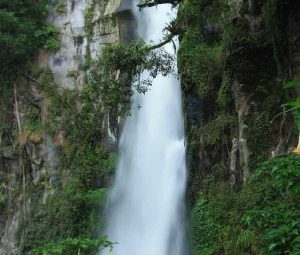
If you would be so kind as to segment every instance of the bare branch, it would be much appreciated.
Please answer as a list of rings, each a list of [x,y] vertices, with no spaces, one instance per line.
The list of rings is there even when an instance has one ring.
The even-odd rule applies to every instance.
[[[21,134],[21,124],[19,112],[18,105],[17,94],[17,90],[16,83],[14,83],[14,93],[15,107],[15,111],[17,122],[18,129],[20,134]]]

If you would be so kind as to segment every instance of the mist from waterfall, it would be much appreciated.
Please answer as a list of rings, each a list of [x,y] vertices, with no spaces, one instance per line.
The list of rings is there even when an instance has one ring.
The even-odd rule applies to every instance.
[[[106,229],[105,233],[110,241],[117,242],[114,246],[112,255],[180,255],[187,254],[185,247],[184,199],[186,183],[185,140],[180,86],[178,80],[172,75],[165,77],[160,76],[155,79],[151,88],[145,95],[136,93],[132,98],[131,109],[131,115],[127,117],[120,140],[119,149],[119,160],[114,184],[109,197],[106,215]],[[176,13],[167,5],[162,5],[155,8],[147,8],[140,12],[135,10],[137,16],[139,36],[147,42],[160,42],[163,35],[163,29]],[[171,53],[175,54],[173,45],[170,43],[164,48]],[[101,254],[110,254],[109,251],[102,251]]]

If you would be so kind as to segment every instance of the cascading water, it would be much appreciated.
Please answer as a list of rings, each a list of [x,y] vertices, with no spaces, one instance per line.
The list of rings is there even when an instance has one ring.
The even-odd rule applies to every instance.
[[[151,88],[145,95],[137,94],[133,96],[131,108],[131,115],[127,118],[120,141],[119,150],[119,162],[114,185],[109,198],[107,213],[107,225],[105,233],[110,241],[117,242],[113,249],[113,255],[180,255],[187,254],[184,247],[185,230],[184,217],[184,198],[186,182],[186,175],[184,133],[180,86],[178,80],[173,76],[165,77],[160,76],[155,79]],[[172,12],[170,6],[164,5],[137,13],[140,35],[146,42],[152,41],[157,42],[161,39],[163,29],[170,19],[168,13]],[[165,49],[170,52],[174,52],[173,45],[166,45]],[[107,250],[100,254],[110,254]]]

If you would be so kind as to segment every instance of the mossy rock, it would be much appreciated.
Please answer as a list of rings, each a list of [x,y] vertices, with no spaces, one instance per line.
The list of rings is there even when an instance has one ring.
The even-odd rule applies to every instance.
[[[262,31],[251,32],[249,27],[243,25],[239,25],[237,32],[231,40],[232,40],[228,50],[228,56],[226,65],[231,72],[235,74],[239,82],[243,85],[242,90],[247,93],[253,92],[260,81],[273,79],[277,73],[276,63],[274,59],[273,49],[273,45],[269,37]],[[246,22],[243,20],[240,22]]]

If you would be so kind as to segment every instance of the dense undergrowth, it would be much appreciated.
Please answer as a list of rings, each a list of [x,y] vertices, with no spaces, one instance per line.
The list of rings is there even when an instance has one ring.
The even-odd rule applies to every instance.
[[[191,223],[192,241],[194,249],[193,254],[201,255],[216,254],[240,255],[253,254],[279,255],[284,254],[300,254],[300,241],[299,237],[300,229],[300,170],[300,156],[294,155],[290,155],[270,160],[261,164],[239,191],[233,191],[227,182],[216,182],[213,175],[209,177],[209,183],[207,192],[200,193],[196,203],[192,210],[191,219]]]

